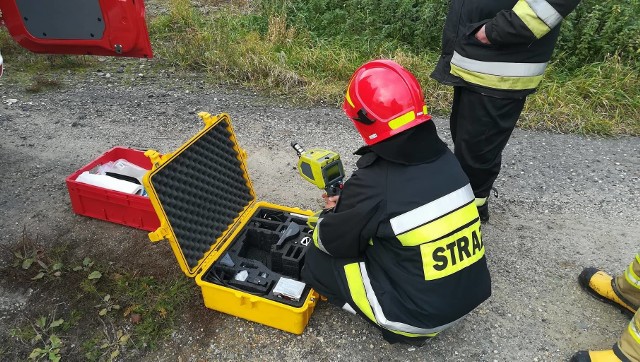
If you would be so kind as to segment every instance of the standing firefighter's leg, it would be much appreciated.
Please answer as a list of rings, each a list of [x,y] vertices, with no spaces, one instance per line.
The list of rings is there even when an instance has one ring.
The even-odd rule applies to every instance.
[[[602,271],[592,268],[584,269],[579,278],[580,284],[593,295],[602,300],[618,307],[624,312],[635,311],[635,315],[623,333],[619,341],[610,350],[598,351],[580,351],[572,357],[571,362],[619,362],[640,361],[640,314],[637,310],[640,303],[640,254],[637,254],[632,262],[622,275],[613,278]]]
[[[638,253],[632,262],[622,275],[615,278],[614,286],[626,303],[636,310],[637,310],[640,305],[640,253]]]
[[[616,277],[614,285],[626,302],[637,309],[640,304],[640,253],[635,256],[633,261],[625,271],[623,275]],[[640,314],[637,310],[634,317],[621,337],[616,347],[626,356],[632,361],[640,361]]]
[[[462,87],[455,87],[453,105],[450,121],[451,132],[454,143],[454,153],[464,171],[468,177],[476,198],[481,220],[485,222],[489,220],[489,212],[487,199],[501,168],[503,150],[507,144],[525,103],[525,98],[512,99],[487,96]]]
[[[629,324],[627,328],[620,338],[620,340],[616,346],[614,346],[614,351],[622,353],[626,357],[631,361],[640,361],[640,312],[636,312],[634,317]],[[616,355],[620,355],[617,352]]]

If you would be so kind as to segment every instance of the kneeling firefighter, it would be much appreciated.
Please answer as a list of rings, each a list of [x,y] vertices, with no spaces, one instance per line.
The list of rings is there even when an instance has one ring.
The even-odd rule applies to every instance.
[[[455,157],[439,137],[425,105],[422,90],[414,76],[395,62],[388,60],[376,60],[365,64],[354,73],[347,90],[343,107],[367,145],[355,152],[361,156],[357,163],[358,168],[345,184],[340,197],[328,198],[327,207],[320,215],[313,233],[314,247],[308,249],[302,274],[303,279],[331,302],[361,316],[381,330],[384,338],[391,343],[401,342],[419,345],[458,321],[490,296],[491,283],[485,257],[478,212],[468,179]]]

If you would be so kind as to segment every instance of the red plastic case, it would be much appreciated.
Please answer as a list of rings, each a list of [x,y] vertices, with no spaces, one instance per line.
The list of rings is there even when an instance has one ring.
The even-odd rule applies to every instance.
[[[77,177],[84,171],[88,171],[101,164],[120,159],[124,159],[146,169],[151,169],[152,165],[150,160],[144,154],[143,150],[121,147],[114,147],[93,161],[66,178],[66,182],[73,210],[77,214],[124,225],[148,231],[155,231],[160,225],[159,220],[148,197],[127,194],[75,181]]]

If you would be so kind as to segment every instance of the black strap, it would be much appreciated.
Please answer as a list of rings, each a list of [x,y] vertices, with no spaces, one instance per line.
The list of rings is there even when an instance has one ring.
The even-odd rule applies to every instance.
[[[357,113],[358,114],[358,118],[353,119],[364,124],[370,125],[374,123],[375,121],[371,119],[367,116],[366,112],[364,109],[360,109]]]

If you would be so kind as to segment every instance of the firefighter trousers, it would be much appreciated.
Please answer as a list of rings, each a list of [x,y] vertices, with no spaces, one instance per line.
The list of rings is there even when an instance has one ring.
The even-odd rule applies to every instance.
[[[526,98],[499,98],[485,95],[464,87],[456,86],[454,90],[454,95],[450,120],[450,127],[454,148],[454,153],[470,181],[475,196],[480,198],[488,196],[501,168],[502,152],[508,141],[524,106]]]
[[[624,301],[631,306],[637,308],[640,304],[640,253],[638,253],[632,262],[622,275],[617,276],[614,281],[617,290]],[[616,346],[630,361],[640,361],[640,312],[637,310],[633,318],[623,333]]]
[[[361,259],[351,258],[340,259],[331,257],[313,246],[309,246],[305,258],[305,264],[301,272],[301,276],[303,281],[308,284],[331,303],[352,313],[357,314],[380,331],[384,339],[391,344],[400,343],[404,343],[414,345],[420,345],[430,337],[406,337],[402,335],[394,333],[380,326],[367,317],[357,306],[353,300],[349,291],[348,284],[344,271],[344,266],[350,264],[362,261]]]

